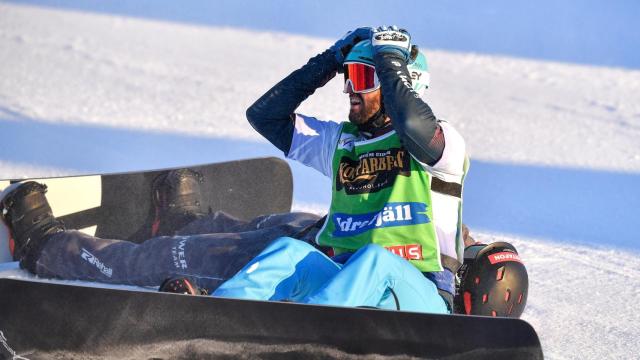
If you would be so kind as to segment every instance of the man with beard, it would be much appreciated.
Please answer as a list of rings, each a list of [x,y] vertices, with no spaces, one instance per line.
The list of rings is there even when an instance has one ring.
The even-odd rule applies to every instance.
[[[467,166],[464,140],[449,123],[436,119],[431,109],[421,98],[429,80],[426,59],[410,41],[410,33],[395,27],[360,28],[348,33],[328,50],[310,59],[308,63],[282,80],[247,109],[247,117],[252,126],[290,158],[312,167],[332,179],[332,200],[330,209],[315,238],[315,243],[329,252],[323,252],[305,242],[286,237],[274,241],[232,278],[220,286],[212,295],[261,300],[281,300],[315,304],[372,307],[434,313],[450,313],[455,287],[455,274],[462,258],[461,196],[463,179]],[[294,112],[299,104],[334,77],[337,71],[344,73],[344,91],[350,98],[349,122],[323,121]]]

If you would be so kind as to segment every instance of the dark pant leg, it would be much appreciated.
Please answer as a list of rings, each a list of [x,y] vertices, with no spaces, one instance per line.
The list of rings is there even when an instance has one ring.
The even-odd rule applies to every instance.
[[[211,214],[206,215],[195,220],[176,232],[177,235],[211,234],[212,233],[234,233],[258,230],[283,225],[288,225],[303,228],[314,224],[320,220],[320,216],[311,213],[295,212],[265,215],[259,216],[249,221],[240,220],[222,211],[218,211]]]
[[[73,280],[81,280],[142,286],[158,286],[165,278],[173,276],[189,276],[195,278],[199,286],[212,290],[227,279],[231,277],[273,240],[282,236],[292,236],[315,222],[318,217],[300,216],[293,215],[285,221],[275,222],[268,227],[250,231],[222,233],[155,237],[140,244],[117,240],[101,239],[75,231],[65,231],[53,235],[44,247],[36,265],[36,275]]]

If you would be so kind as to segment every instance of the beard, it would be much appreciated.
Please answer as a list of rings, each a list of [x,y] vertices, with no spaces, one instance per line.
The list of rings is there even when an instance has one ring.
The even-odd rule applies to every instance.
[[[360,125],[364,124],[375,114],[380,110],[380,101],[369,101],[365,102],[361,94],[353,94],[353,96],[357,96],[360,100],[360,104],[357,110],[352,107],[350,110],[348,118],[350,122],[356,125]]]

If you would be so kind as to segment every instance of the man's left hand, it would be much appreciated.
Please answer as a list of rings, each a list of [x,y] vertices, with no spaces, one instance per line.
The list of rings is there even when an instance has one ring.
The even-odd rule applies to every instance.
[[[383,26],[374,29],[371,35],[371,38],[374,54],[381,53],[393,53],[399,55],[407,62],[409,62],[411,50],[411,36],[406,30],[400,29],[394,25],[389,27]]]

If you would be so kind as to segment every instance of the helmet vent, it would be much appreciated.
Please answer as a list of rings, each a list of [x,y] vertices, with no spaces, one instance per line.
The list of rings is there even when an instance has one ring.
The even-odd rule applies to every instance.
[[[505,267],[503,266],[497,270],[496,279],[498,281],[502,280],[504,276]]]
[[[480,283],[480,277],[475,277],[474,282],[476,285]]]
[[[497,317],[497,313],[494,309],[493,311],[492,309],[491,314],[493,317]]]
[[[511,290],[509,289],[507,289],[505,293],[505,297],[504,298],[505,302],[508,302],[511,296]]]
[[[519,304],[523,302],[522,301],[524,293],[520,293],[518,299],[517,303]]]
[[[463,296],[464,298],[464,305],[465,311],[467,315],[471,314],[472,303],[471,294],[470,292],[466,291]]]
[[[482,299],[482,303],[485,304],[488,302],[488,294],[483,294]]]

